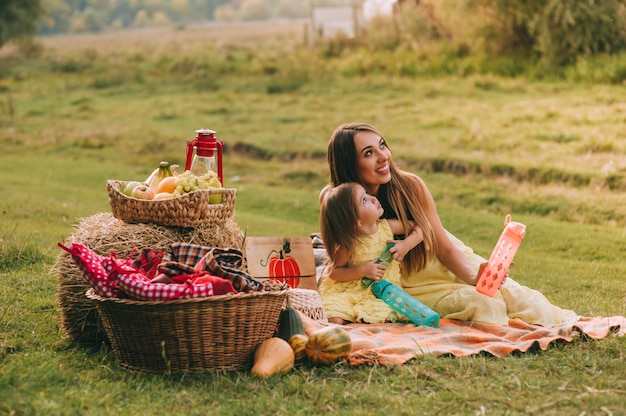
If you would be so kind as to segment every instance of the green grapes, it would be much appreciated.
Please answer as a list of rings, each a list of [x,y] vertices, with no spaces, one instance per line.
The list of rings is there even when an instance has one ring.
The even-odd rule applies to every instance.
[[[212,171],[207,172],[201,176],[196,176],[188,170],[177,176],[176,184],[176,188],[172,195],[175,197],[180,196],[184,194],[198,190],[202,190],[210,188],[221,188],[222,185],[216,173]]]

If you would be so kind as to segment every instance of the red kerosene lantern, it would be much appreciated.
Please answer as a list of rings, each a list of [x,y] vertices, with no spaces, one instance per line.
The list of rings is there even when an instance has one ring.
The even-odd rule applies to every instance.
[[[223,185],[222,159],[223,153],[223,142],[219,140],[215,137],[216,131],[207,129],[196,130],[196,138],[191,141],[187,141],[187,155],[185,169],[198,176],[201,176],[210,170],[216,172],[220,181]],[[194,147],[197,154],[193,155]]]

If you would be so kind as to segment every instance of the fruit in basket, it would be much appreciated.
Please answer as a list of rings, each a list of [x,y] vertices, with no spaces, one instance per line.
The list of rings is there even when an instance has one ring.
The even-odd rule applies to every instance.
[[[317,365],[331,365],[347,357],[352,349],[352,341],[346,330],[340,326],[329,326],[316,331],[310,335],[305,348],[306,355],[312,364]]]
[[[151,200],[154,198],[154,192],[146,185],[141,184],[141,185],[135,187],[133,191],[132,192],[131,196],[138,199]]]
[[[159,166],[150,176],[146,181],[146,182],[154,194],[159,193],[158,187],[161,181],[166,178],[170,177],[174,177],[174,174],[168,161],[161,161]]]
[[[210,194],[209,197],[209,204],[219,204],[223,202],[223,195],[219,193],[214,193],[216,194]]]
[[[142,183],[137,181],[131,181],[127,183],[128,184],[124,187],[123,192],[124,194],[128,196],[132,196],[133,190],[138,186],[142,185]]]
[[[266,378],[275,374],[283,374],[288,372],[293,368],[295,361],[295,355],[289,343],[281,338],[276,337],[272,337],[260,343],[255,352],[253,366],[251,370],[251,375],[261,378]]]
[[[163,178],[159,183],[157,187],[157,194],[167,192],[165,193],[173,194],[173,193],[176,189],[176,183],[177,177],[173,176],[168,176],[170,177]]]
[[[199,190],[204,190],[214,188],[222,188],[222,185],[216,173],[212,171],[210,171],[201,176],[197,176],[189,171],[186,171],[176,177],[176,188],[173,194],[176,197],[191,192]],[[219,193],[209,195],[209,203],[213,204],[217,204],[222,202],[224,196],[220,193]]]
[[[155,194],[153,200],[164,200],[173,198],[173,197],[172,193],[168,192],[162,192]]]

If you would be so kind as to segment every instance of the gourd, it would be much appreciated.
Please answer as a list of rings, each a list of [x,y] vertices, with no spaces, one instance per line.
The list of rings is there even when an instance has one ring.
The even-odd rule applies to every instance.
[[[302,320],[298,312],[290,306],[289,296],[287,296],[287,307],[280,312],[279,319],[279,327],[276,336],[287,341],[294,335],[299,334],[305,334]]]
[[[317,331],[310,335],[305,348],[306,355],[312,364],[317,365],[330,365],[347,357],[351,351],[352,345],[351,339],[346,330],[340,326],[328,326]]]
[[[295,356],[291,347],[287,341],[277,337],[271,337],[261,343],[255,352],[253,364],[251,371],[251,375],[261,378],[266,378],[275,374],[283,374],[288,372],[293,368]]]
[[[306,355],[305,349],[309,338],[306,334],[294,334],[288,341],[291,347],[294,352],[295,363],[299,363],[305,361]]]

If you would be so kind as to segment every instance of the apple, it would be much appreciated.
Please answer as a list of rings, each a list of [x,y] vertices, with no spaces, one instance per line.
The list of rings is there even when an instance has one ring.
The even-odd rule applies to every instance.
[[[223,201],[223,194],[219,193],[214,193],[216,194],[210,194],[209,197],[209,204],[221,204]]]
[[[154,197],[154,193],[147,185],[141,184],[137,186],[136,186],[132,192],[131,196],[137,198],[137,199],[152,200]]]
[[[133,190],[138,186],[142,185],[142,183],[137,181],[130,181],[125,187],[123,191],[124,194],[128,196],[132,196]]]

